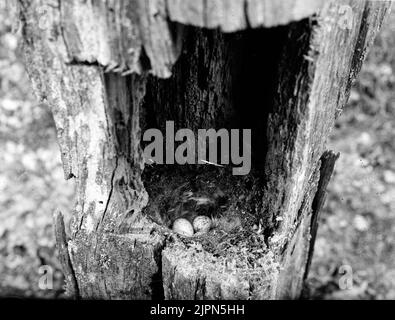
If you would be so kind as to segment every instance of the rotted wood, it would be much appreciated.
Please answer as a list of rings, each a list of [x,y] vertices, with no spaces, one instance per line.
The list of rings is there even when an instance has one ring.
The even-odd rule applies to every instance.
[[[62,214],[58,209],[54,213],[54,219],[55,235],[58,253],[58,257],[63,270],[64,275],[66,279],[66,292],[67,296],[76,298],[77,299],[79,298],[79,294],[78,285],[70,258],[68,250],[68,241],[66,232],[65,228],[64,219]]]
[[[38,12],[35,2],[21,2],[21,11],[24,28],[25,51],[29,72],[35,91],[40,99],[51,107],[56,124],[64,169],[66,179],[75,178],[77,185],[77,201],[73,215],[71,239],[67,243],[70,259],[79,290],[78,295],[82,298],[150,298],[155,294],[151,288],[151,283],[159,269],[156,251],[160,248],[162,239],[152,229],[152,225],[138,215],[147,202],[147,195],[140,180],[143,167],[139,145],[139,104],[144,92],[144,78],[136,76],[123,77],[112,74],[104,73],[103,68],[96,65],[76,65],[63,61],[63,55],[58,51],[65,47],[60,32],[54,32],[54,28],[61,28],[56,24],[55,15],[52,28],[46,29],[37,28]],[[127,218],[133,221],[134,232],[124,235],[120,233]]]
[[[304,45],[297,41],[307,41],[297,32],[292,37],[296,42],[289,41],[289,56],[285,54],[284,65],[292,65],[291,69],[285,70],[283,78],[279,81],[279,98],[278,109],[269,116],[269,138],[270,144],[266,159],[267,181],[267,194],[265,211],[272,215],[275,232],[271,236],[269,245],[276,254],[281,256],[281,263],[284,267],[280,275],[278,297],[298,298],[303,285],[303,274],[299,270],[305,270],[309,252],[312,206],[320,176],[320,159],[325,151],[327,139],[334,125],[334,120],[347,101],[351,85],[359,71],[368,49],[378,32],[391,4],[390,2],[332,1],[326,4],[317,18],[312,20],[308,54],[298,52]],[[349,29],[343,27],[340,8],[345,5],[353,9],[353,27]],[[305,61],[295,64],[295,55]]]
[[[262,26],[269,27],[285,24],[305,18],[319,11],[323,4],[323,0],[278,1],[274,0],[204,0],[130,0],[94,1],[72,0],[68,1],[48,0],[40,0],[33,2],[37,12],[37,20],[50,25],[48,31],[59,38],[58,48],[54,48],[62,57],[63,61],[70,63],[96,63],[104,67],[109,71],[127,74],[149,70],[156,76],[166,78],[171,76],[171,68],[180,53],[180,42],[182,38],[182,26],[178,24],[169,25],[168,20],[175,22],[201,27],[218,28],[226,32],[232,32],[245,29],[250,26],[254,28]],[[27,5],[30,1],[21,0],[22,4]]]
[[[220,0],[210,0],[206,1],[202,0],[169,0],[167,3],[169,18],[173,21],[200,27],[213,28],[219,28],[225,32],[232,32],[245,29],[249,27],[255,28],[260,27],[270,27],[282,25],[297,21],[317,13],[323,5],[324,1],[299,0],[295,1],[251,0],[238,0],[234,1]]]
[[[261,277],[266,283],[262,287],[258,286],[259,298],[298,298],[302,289],[304,276],[314,239],[311,235],[312,215],[316,216],[320,208],[313,209],[313,202],[317,193],[321,194],[326,186],[320,184],[321,174],[321,158],[325,151],[326,141],[333,127],[335,118],[346,103],[351,83],[357,74],[368,49],[386,14],[389,3],[380,3],[348,1],[335,1],[327,4],[318,17],[291,25],[279,67],[279,82],[273,107],[266,124],[262,122],[261,126],[267,126],[268,144],[265,166],[265,192],[262,201],[263,206],[257,214],[261,217],[268,243],[267,257],[274,256],[273,261],[267,260],[263,263],[271,271],[266,273],[261,270]],[[180,263],[181,250],[177,247],[174,254],[169,250],[172,246],[167,246],[163,253],[163,267],[165,294],[166,298],[180,298],[179,292],[173,288],[183,288],[183,294],[189,297],[196,296],[206,298],[228,297],[229,290],[221,288],[225,281],[214,281],[222,278],[208,267],[198,268],[195,259],[204,261],[204,253],[196,253],[183,256],[184,262]],[[342,29],[340,8],[345,5],[350,6],[354,14],[354,24],[352,29]],[[237,288],[230,297],[236,298],[241,297],[252,283],[242,285],[241,270],[231,270],[240,276],[233,279]],[[257,298],[251,291],[247,297]],[[208,289],[209,285],[217,289]],[[206,296],[200,292],[209,292]]]
[[[59,238],[62,253],[67,249],[70,260],[65,259],[63,264],[74,277],[69,279],[69,284],[80,298],[146,299],[155,298],[178,299],[258,299],[295,298],[299,296],[312,242],[311,233],[314,200],[324,187],[320,180],[321,158],[325,151],[326,141],[338,112],[346,102],[351,83],[357,74],[369,46],[380,27],[390,2],[350,1],[285,1],[163,1],[85,1],[19,0],[27,68],[38,98],[50,106],[55,120],[66,178],[76,178],[78,195],[74,213],[70,240]],[[252,109],[269,107],[269,111],[254,117],[253,124],[265,144],[256,158],[262,160],[263,192],[254,213],[263,226],[264,239],[259,239],[264,254],[253,270],[240,269],[195,246],[189,246],[143,213],[150,200],[141,178],[145,168],[140,145],[142,127],[147,126],[147,116],[153,109],[157,120],[174,114],[179,124],[194,128],[233,124],[234,115],[244,91],[237,96],[231,95],[237,87],[238,75],[250,75],[233,66],[249,58],[242,50],[235,54],[238,38],[245,39],[252,29],[236,35],[236,40],[230,40],[219,31],[205,33],[167,20],[229,31],[261,26],[273,26],[307,18],[274,31],[285,37],[284,45],[278,48],[280,60],[273,78],[277,81],[269,99],[262,97],[262,106],[257,105]],[[352,29],[341,28],[339,10],[342,5],[350,6],[354,14]],[[36,26],[42,17],[42,7],[46,8],[50,23],[44,29]],[[255,36],[264,43],[269,34],[259,31]],[[169,80],[155,80],[146,73]],[[236,72],[228,75],[224,70],[228,67]],[[259,85],[252,96],[258,97]],[[192,116],[191,110],[198,110],[197,116]],[[165,101],[178,102],[174,107]],[[284,10],[288,3],[293,10]]]

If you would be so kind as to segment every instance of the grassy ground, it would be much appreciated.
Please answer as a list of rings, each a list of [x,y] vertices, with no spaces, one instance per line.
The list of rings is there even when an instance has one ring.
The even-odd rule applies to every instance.
[[[339,119],[330,141],[330,148],[342,154],[337,164],[335,175],[330,185],[327,203],[322,216],[315,249],[315,253],[306,291],[306,299],[395,299],[395,173],[395,39],[393,35],[395,28],[395,11],[377,41],[352,92],[350,102]],[[58,297],[62,292],[62,276],[55,256],[51,214],[56,207],[68,214],[72,209],[74,189],[72,182],[64,182],[52,119],[48,110],[34,101],[26,74],[17,54],[17,38],[12,32],[12,25],[9,16],[0,11],[0,149],[0,270],[0,297],[13,296]],[[53,290],[41,290],[40,285],[44,265],[51,267],[54,273]]]

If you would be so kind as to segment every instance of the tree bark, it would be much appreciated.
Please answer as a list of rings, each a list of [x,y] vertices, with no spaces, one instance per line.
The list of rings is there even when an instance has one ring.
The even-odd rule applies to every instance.
[[[83,298],[129,299],[251,299],[298,298],[301,293],[314,242],[318,216],[337,155],[326,150],[326,142],[337,116],[347,101],[351,85],[390,5],[389,1],[376,2],[349,0],[336,1],[212,0],[208,1],[182,0],[85,1],[19,0],[27,69],[38,97],[51,108],[56,124],[66,180],[74,177],[77,183],[78,195],[74,212],[70,238],[66,238],[59,214],[55,219],[58,246],[70,294]],[[142,131],[151,127],[163,129],[167,120],[173,120],[178,128],[252,128],[253,167],[250,176],[235,178],[225,169],[197,166],[146,166],[142,153]],[[208,196],[220,195],[215,200],[226,204],[211,209],[220,217],[239,222],[238,228],[204,237],[183,238],[171,232],[168,206],[178,207],[181,192],[190,191]],[[344,25],[344,7],[352,11],[351,24]]]

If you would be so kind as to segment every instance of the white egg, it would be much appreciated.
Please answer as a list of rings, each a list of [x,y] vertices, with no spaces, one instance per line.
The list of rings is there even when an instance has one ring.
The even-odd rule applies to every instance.
[[[199,234],[206,233],[211,229],[212,223],[211,219],[209,217],[201,215],[202,216],[197,216],[193,221],[193,227],[196,233],[197,231]]]
[[[193,226],[192,225],[187,219],[183,218],[179,218],[174,221],[172,229],[175,232],[181,235],[189,237],[193,236],[194,232]]]

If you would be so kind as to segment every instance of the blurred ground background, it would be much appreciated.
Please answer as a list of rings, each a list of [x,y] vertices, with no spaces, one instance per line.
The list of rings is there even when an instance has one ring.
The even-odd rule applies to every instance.
[[[325,208],[321,215],[314,256],[305,294],[306,299],[395,299],[395,72],[395,9],[393,11],[369,55],[358,81],[353,88],[350,101],[338,121],[330,142],[330,149],[341,153],[334,176],[329,187],[329,194]],[[35,102],[21,59],[17,35],[10,15],[0,8],[0,264],[0,297],[32,297],[49,298],[62,297],[63,278],[56,257],[52,227],[52,214],[56,207],[68,214],[73,206],[74,182],[64,180],[52,117],[46,108]],[[39,285],[46,270],[41,266],[49,266],[54,273],[53,290],[42,290]]]
[[[29,81],[22,63],[18,43],[18,36],[15,32],[18,26],[10,13],[2,10],[0,5],[0,171],[0,297],[56,297],[62,293],[63,282],[61,270],[55,255],[54,241],[52,225],[52,213],[57,206],[65,213],[70,212],[73,202],[74,185],[64,180],[52,117],[48,109],[37,103],[31,91]],[[40,290],[40,280],[50,272],[54,274],[53,290]],[[51,269],[39,268],[48,265]]]

